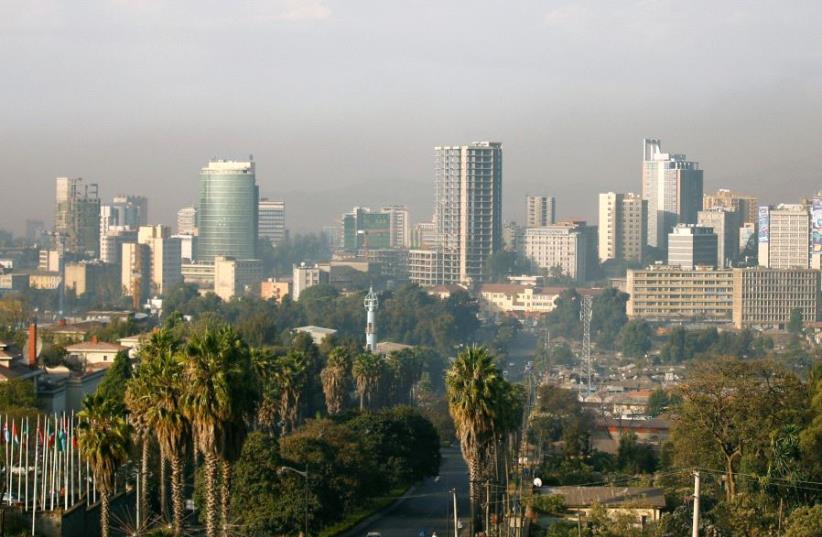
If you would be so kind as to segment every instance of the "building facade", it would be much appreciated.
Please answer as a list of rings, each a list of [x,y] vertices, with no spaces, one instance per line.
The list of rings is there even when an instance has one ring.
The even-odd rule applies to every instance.
[[[647,220],[647,201],[637,194],[633,193],[624,194],[610,192],[599,194],[598,251],[600,263],[610,260],[620,260],[638,262],[642,260],[646,242]]]
[[[237,259],[256,259],[256,246],[258,235],[258,211],[259,193],[255,177],[255,163],[251,161],[240,162],[234,161],[214,160],[201,170],[200,204],[198,210],[198,229],[199,237],[197,261],[203,263],[213,263],[215,257],[222,256],[233,257]]]
[[[739,216],[734,210],[723,207],[713,207],[698,212],[698,226],[712,229],[717,237],[717,245],[716,262],[718,268],[730,267],[738,259],[740,230]]]
[[[526,195],[526,227],[538,227],[550,225],[556,223],[556,198],[552,196],[530,195]]]
[[[410,213],[407,207],[399,205],[392,205],[380,208],[380,212],[389,215],[390,244],[390,248],[401,249],[406,249],[411,247]]]
[[[316,285],[329,282],[329,271],[324,270],[318,265],[309,265],[302,263],[299,265],[294,265],[292,273],[292,297],[294,301],[299,300],[301,293],[305,290]]]
[[[99,257],[100,210],[100,201],[97,183],[87,183],[81,178],[60,177],[56,179],[56,196],[55,231],[67,252],[89,257]]]
[[[663,153],[659,139],[644,139],[643,143],[642,198],[648,201],[647,238],[649,246],[665,251],[668,234],[677,223],[696,224],[698,211],[702,209],[703,197],[703,173],[697,162],[687,160],[684,154]]]
[[[286,238],[286,226],[285,203],[284,201],[263,198],[259,201],[258,218],[258,238],[268,240],[275,247],[282,245]]]
[[[802,204],[781,204],[774,208],[764,206],[759,208],[758,264],[770,268],[810,268],[811,236],[812,225],[809,207]]]
[[[587,227],[584,222],[561,222],[553,225],[526,229],[524,239],[524,253],[535,268],[543,270],[561,269],[563,275],[582,281],[587,279],[591,261],[590,253],[594,245],[593,230]]]
[[[733,306],[733,271],[728,269],[716,270],[712,268],[702,267],[692,270],[660,265],[656,265],[642,270],[629,269],[627,273],[627,291],[629,298],[626,307],[626,312],[629,318],[653,321],[682,321],[729,322],[732,316]]]
[[[746,223],[754,224],[757,222],[758,208],[757,198],[756,197],[735,192],[727,189],[720,189],[716,191],[717,192],[705,194],[703,198],[703,209],[724,208],[736,212],[741,226]]]
[[[262,279],[262,261],[255,259],[240,260],[223,256],[217,256],[214,260],[214,293],[224,301],[229,301],[236,297],[250,295],[260,296],[260,286]]]
[[[391,214],[382,212],[374,212],[365,207],[355,207],[350,213],[346,213],[341,217],[342,241],[339,248],[350,253],[355,253],[364,249],[385,249],[391,247]]]
[[[138,243],[149,246],[151,258],[151,293],[161,295],[182,281],[181,262],[181,244],[179,239],[171,237],[169,226],[156,225],[154,226],[140,226],[138,233]]]
[[[197,235],[197,209],[194,207],[184,207],[177,211],[176,226],[177,234]]]
[[[121,262],[121,282],[123,295],[131,297],[133,307],[137,307],[150,296],[151,284],[151,251],[148,245],[136,243],[124,243],[122,247]]]
[[[797,309],[801,311],[803,322],[814,322],[817,318],[817,304],[820,285],[820,271],[812,269],[769,269],[756,267],[734,270],[734,297],[733,320],[735,327],[742,328],[751,326],[784,328],[788,324],[792,310]]]
[[[688,269],[693,269],[699,266],[717,267],[717,249],[718,239],[712,228],[683,224],[678,224],[668,236],[668,265]]]

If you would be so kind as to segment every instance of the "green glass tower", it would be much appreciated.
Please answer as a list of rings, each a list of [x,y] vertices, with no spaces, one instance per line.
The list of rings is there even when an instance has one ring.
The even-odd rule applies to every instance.
[[[259,191],[255,181],[255,165],[253,161],[242,162],[218,160],[214,160],[201,170],[200,205],[198,211],[198,221],[199,231],[197,261],[201,263],[213,263],[216,256],[228,256],[240,259],[255,259],[258,231],[258,209]]]

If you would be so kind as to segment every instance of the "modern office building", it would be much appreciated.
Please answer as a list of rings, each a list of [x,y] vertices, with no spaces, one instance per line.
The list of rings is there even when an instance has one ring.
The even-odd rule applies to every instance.
[[[280,245],[286,240],[286,225],[285,202],[280,200],[272,200],[264,198],[259,201],[258,216],[258,237],[269,241],[275,247]]]
[[[150,251],[151,279],[151,292],[159,295],[164,293],[182,281],[181,262],[181,247],[180,240],[172,237],[169,226],[157,225],[153,226],[143,226],[139,227],[137,243],[148,246]]]
[[[610,260],[619,260],[639,262],[642,260],[644,247],[646,243],[647,219],[647,201],[637,194],[633,193],[624,194],[609,192],[599,194],[598,249],[600,263]]]
[[[733,309],[733,271],[729,269],[716,270],[711,267],[698,267],[692,270],[662,265],[654,265],[646,269],[640,270],[629,269],[627,273],[626,292],[630,295],[626,307],[626,312],[630,319],[643,319],[651,321],[688,321],[711,322],[730,322]]]
[[[760,266],[771,268],[810,268],[811,236],[812,225],[809,207],[802,204],[780,204],[775,208],[764,206],[759,208],[758,222],[759,226],[758,245],[758,262]]]
[[[803,322],[814,322],[817,318],[817,300],[820,287],[820,271],[811,269],[770,269],[759,267],[734,270],[734,296],[733,321],[736,328],[752,327],[770,327],[783,328],[787,326],[792,310],[797,309],[801,311]]]
[[[100,201],[97,183],[85,183],[82,178],[58,177],[56,181],[56,193],[55,232],[65,247],[66,252],[88,257],[99,257],[100,210]]]
[[[309,265],[302,263],[299,265],[294,265],[292,273],[292,297],[294,301],[299,300],[301,293],[305,290],[316,285],[329,282],[329,271],[325,271],[318,265]]]
[[[258,235],[258,208],[259,194],[255,179],[255,164],[252,160],[243,162],[220,160],[212,160],[201,171],[200,201],[197,216],[199,238],[197,256],[197,261],[201,263],[213,263],[215,256],[225,256],[240,259],[256,259],[256,246]]]
[[[717,245],[716,262],[718,268],[731,267],[738,258],[739,249],[740,225],[739,216],[735,210],[724,207],[713,207],[698,212],[698,226],[712,229],[717,238]]]
[[[434,222],[436,226],[438,247],[446,257],[457,256],[456,272],[443,274],[447,283],[461,283],[467,285],[482,283],[486,259],[492,254],[502,248],[502,147],[500,143],[483,141],[460,146],[435,146],[435,199]],[[443,267],[450,269],[450,263],[443,263]]]
[[[240,260],[223,256],[217,256],[214,260],[214,293],[224,301],[229,301],[237,296],[254,295],[259,296],[262,277],[262,261],[255,259]]]
[[[524,251],[525,255],[536,269],[547,271],[559,268],[563,275],[582,281],[586,280],[595,262],[596,248],[596,228],[590,228],[583,222],[566,221],[551,225],[526,229],[524,239]]]
[[[390,244],[390,248],[405,249],[411,247],[410,212],[407,207],[399,205],[386,206],[381,208],[380,212],[389,215]]]
[[[197,235],[197,209],[194,207],[184,207],[177,211],[176,226],[177,234]]]
[[[702,209],[703,197],[703,173],[697,162],[688,161],[684,154],[662,153],[660,139],[644,139],[643,144],[642,196],[648,203],[647,241],[649,245],[664,251],[667,247],[666,242],[668,235],[677,223],[696,224],[698,211]]]
[[[687,224],[678,224],[668,236],[668,265],[685,269],[693,269],[699,266],[717,267],[718,237],[712,228],[698,226]]]
[[[556,220],[556,198],[552,196],[526,195],[526,227],[538,227],[555,224]]]
[[[716,191],[717,192],[705,194],[703,198],[703,209],[723,208],[735,211],[738,217],[741,226],[746,223],[754,224],[757,222],[758,208],[757,198],[753,196],[743,194],[726,189],[720,189]]]
[[[391,247],[391,214],[382,212],[374,212],[365,207],[355,207],[351,212],[343,214],[341,218],[342,240],[340,248],[346,252],[353,253],[369,249],[385,249]]]
[[[136,243],[123,243],[122,247],[121,262],[121,282],[123,295],[132,297],[132,307],[136,309],[149,297],[151,286],[151,251],[148,245]]]

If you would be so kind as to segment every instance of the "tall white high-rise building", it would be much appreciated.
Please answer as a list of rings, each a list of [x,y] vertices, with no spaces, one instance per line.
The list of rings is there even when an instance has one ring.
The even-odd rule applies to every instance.
[[[390,222],[389,221],[390,244],[390,248],[409,248],[411,244],[410,217],[408,207],[397,205],[392,205],[381,208],[380,212],[389,214]]]
[[[643,250],[646,243],[647,217],[647,201],[642,199],[640,195],[633,193],[626,194],[609,192],[599,194],[598,246],[600,262],[610,260],[641,261],[643,256]]]
[[[275,247],[283,243],[286,237],[286,228],[285,201],[283,201],[264,198],[259,201],[258,212],[258,238],[267,240]]]
[[[554,224],[556,221],[556,198],[552,196],[532,195],[526,195],[526,227],[539,227]]]
[[[436,227],[439,252],[443,258],[452,258],[437,264],[443,267],[449,267],[448,273],[443,275],[444,281],[450,283],[461,283],[469,285],[482,282],[485,263],[489,256],[502,248],[502,147],[500,143],[484,141],[460,146],[435,146],[435,185],[436,189],[434,219]]]
[[[710,209],[701,210],[698,214],[698,226],[712,228],[717,237],[717,268],[731,267],[733,262],[738,258],[739,246],[739,231],[740,227],[739,214],[734,210],[719,206],[715,206]]]
[[[170,237],[170,227],[159,225],[153,226],[141,226],[138,231],[137,242],[148,246],[150,251],[151,265],[151,288],[153,293],[163,294],[175,285],[182,281],[181,262],[181,244],[179,239]]]
[[[197,209],[194,207],[185,207],[178,210],[176,224],[177,234],[197,235]]]
[[[647,241],[650,246],[665,250],[668,235],[677,223],[696,224],[698,211],[702,209],[703,199],[703,173],[697,162],[687,160],[684,154],[662,153],[660,139],[643,139],[642,196],[648,203]]]
[[[802,204],[781,204],[774,208],[764,206],[759,208],[759,221],[758,262],[760,266],[779,269],[796,268],[810,268],[810,263],[812,222],[809,207]]]

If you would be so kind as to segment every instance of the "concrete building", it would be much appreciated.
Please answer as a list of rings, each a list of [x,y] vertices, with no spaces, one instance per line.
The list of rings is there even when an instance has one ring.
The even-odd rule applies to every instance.
[[[197,235],[197,209],[194,207],[184,207],[177,211],[176,226],[176,230],[177,234]]]
[[[435,146],[435,185],[436,189],[434,218],[437,234],[438,247],[445,255],[457,255],[456,272],[444,273],[445,282],[469,285],[482,282],[486,259],[502,247],[502,144],[484,141],[460,146]],[[450,270],[451,264],[443,265]]]
[[[144,196],[119,195],[114,197],[111,203],[100,206],[100,259],[105,262],[114,263],[111,259],[116,259],[120,252],[119,245],[126,241],[122,241],[118,244],[116,238],[135,230],[139,227],[147,225],[148,201]],[[115,240],[111,240],[110,235],[115,236]]]
[[[717,267],[718,237],[712,228],[683,224],[678,224],[668,236],[668,265],[688,269],[692,269],[701,266]]]
[[[698,211],[702,209],[703,197],[703,173],[697,162],[688,161],[684,154],[662,153],[660,139],[643,139],[642,198],[648,201],[648,221],[647,240],[649,245],[664,251],[667,247],[667,236],[677,223],[696,224]]]
[[[181,266],[181,271],[184,283],[194,284],[203,289],[212,288],[214,283],[214,264],[188,263],[183,263]]]
[[[739,219],[740,225],[747,223],[754,224],[757,222],[758,208],[757,198],[756,197],[735,192],[727,189],[720,189],[713,193],[708,193],[703,196],[703,209],[723,208],[735,211]]]
[[[729,269],[716,270],[708,267],[698,267],[693,270],[661,265],[657,265],[641,270],[629,269],[627,273],[627,291],[629,298],[626,307],[626,312],[629,318],[653,321],[678,321],[729,322],[732,316],[733,306],[733,272]]]
[[[57,250],[39,250],[38,265],[37,271],[50,272],[61,272],[62,254]]]
[[[390,248],[392,243],[391,220],[391,214],[382,212],[375,212],[366,207],[354,207],[351,212],[343,214],[340,220],[342,232],[341,236],[342,242],[338,245],[344,252],[356,253],[361,250]]]
[[[138,243],[149,246],[151,258],[151,293],[161,295],[182,281],[181,264],[181,251],[180,240],[171,237],[169,226],[156,225],[154,226],[140,226],[138,233]]]
[[[150,292],[152,271],[151,260],[151,251],[148,245],[136,243],[124,243],[122,247],[121,262],[121,282],[123,295],[132,297],[132,306],[136,308],[148,298]]]
[[[272,200],[264,198],[259,201],[258,212],[258,238],[268,240],[275,247],[281,245],[285,240],[287,235],[286,228],[285,202],[278,200]]]
[[[97,341],[96,337],[92,337],[91,341],[82,342],[66,346],[66,350],[68,353],[68,358],[75,360],[85,365],[90,364],[109,363],[114,361],[114,359],[119,352],[128,350],[128,348],[117,344]]]
[[[781,204],[774,208],[764,206],[759,208],[758,264],[770,268],[810,268],[811,238],[812,223],[810,211],[808,206],[801,204]]]
[[[756,223],[744,223],[739,229],[739,256],[745,255],[747,253],[755,258],[757,254],[757,242]]]
[[[302,264],[293,266],[292,281],[292,286],[293,300],[297,301],[304,290],[319,284],[329,282],[329,272],[324,270],[318,265],[308,265],[301,263]]]
[[[611,260],[619,260],[639,262],[643,259],[643,253],[646,242],[647,220],[647,201],[637,194],[631,193],[624,194],[611,192],[599,194],[598,248],[600,262]]]
[[[447,252],[437,249],[416,249],[408,251],[408,268],[409,280],[423,287],[429,287],[448,284],[452,282],[452,276],[459,270],[458,266],[459,260],[455,252]]]
[[[758,267],[734,270],[733,322],[737,328],[752,327],[773,327],[782,328],[786,327],[793,309],[798,308],[802,314],[803,322],[814,322],[817,318],[817,303],[820,286],[820,271],[812,269],[769,269]]]
[[[260,284],[262,280],[262,261],[255,259],[240,260],[223,256],[217,256],[214,260],[214,293],[224,301],[229,301],[235,297],[250,295],[260,296]]]
[[[25,291],[29,286],[29,281],[30,277],[29,274],[19,273],[0,273],[0,294],[11,291]]]
[[[412,247],[419,249],[428,249],[435,248],[438,243],[437,240],[436,225],[432,222],[420,222],[415,225],[412,235]]]
[[[180,252],[181,260],[185,263],[191,263],[196,257],[197,236],[189,234],[177,234],[171,236],[172,239],[176,239],[180,241]]]
[[[63,280],[61,272],[38,272],[30,273],[28,286],[33,289],[58,290]]]
[[[390,235],[389,244],[390,248],[401,249],[406,249],[411,247],[410,213],[407,207],[399,205],[391,205],[380,208],[380,212],[389,215],[389,225]]]
[[[723,207],[715,207],[698,212],[698,227],[711,228],[717,237],[717,247],[716,260],[718,268],[730,267],[738,259],[739,247],[739,231],[740,227],[739,216],[734,210]]]
[[[540,227],[550,225],[556,223],[556,198],[552,196],[530,195],[526,195],[526,227]]]
[[[525,255],[531,262],[534,267],[542,270],[561,269],[562,274],[581,281],[586,280],[592,267],[596,250],[596,228],[590,228],[583,222],[572,222],[568,221],[546,226],[525,229],[524,248]]]
[[[563,291],[568,289],[564,287],[544,287],[511,283],[487,283],[481,285],[479,290],[480,300],[480,311],[489,316],[496,316],[504,314],[520,317],[537,317],[551,312],[555,307],[557,299]],[[578,289],[577,292],[583,295],[597,296],[601,293],[602,289]]]
[[[99,262],[91,263],[85,261],[78,262],[66,263],[64,270],[65,290],[73,290],[76,296],[82,296],[88,293],[94,293],[97,283],[97,278],[101,269]]]
[[[82,178],[58,177],[56,181],[56,201],[55,224],[54,230],[65,246],[65,251],[74,254],[95,258],[99,255],[100,200],[97,183],[85,183]]]
[[[138,233],[136,228],[124,226],[111,226],[106,230],[105,234],[100,236],[100,260],[105,263],[114,264],[121,264],[122,244],[129,242],[136,242]]]
[[[260,296],[262,300],[273,300],[278,303],[282,303],[283,299],[286,295],[291,295],[291,281],[279,281],[273,278],[269,278],[261,282]]]
[[[213,263],[215,257],[220,256],[234,257],[236,259],[255,259],[258,234],[258,211],[259,193],[255,178],[255,163],[251,161],[240,162],[221,160],[215,160],[209,162],[201,171],[200,201],[197,215],[199,240],[198,244],[197,261],[203,263]]]

